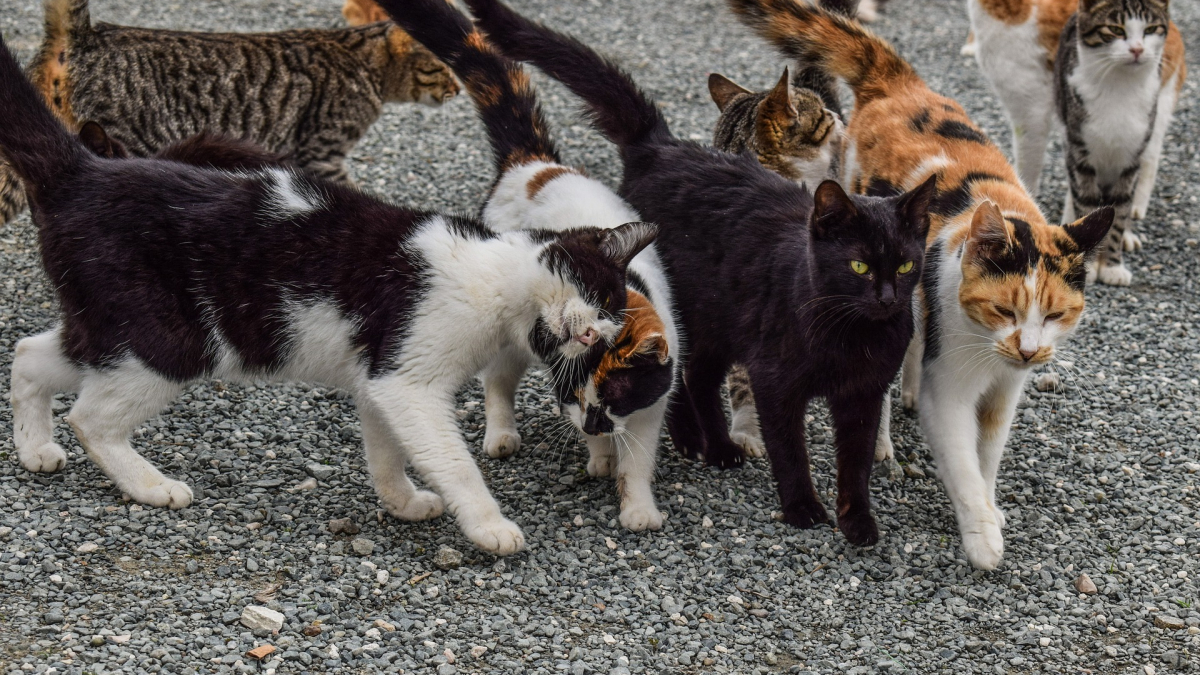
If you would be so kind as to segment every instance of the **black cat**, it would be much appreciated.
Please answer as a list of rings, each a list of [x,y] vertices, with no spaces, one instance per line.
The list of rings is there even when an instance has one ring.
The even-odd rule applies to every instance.
[[[621,195],[660,229],[658,246],[671,282],[690,355],[668,420],[675,445],[718,466],[739,465],[743,453],[729,438],[719,389],[731,363],[746,364],[757,399],[764,438],[778,484],[785,522],[804,528],[830,521],[812,485],[804,436],[804,417],[808,402],[819,395],[828,398],[836,429],[838,472],[838,524],[851,542],[867,545],[879,538],[870,510],[868,484],[884,393],[897,372],[913,332],[912,295],[920,277],[933,180],[902,196],[883,199],[848,196],[836,182],[825,181],[813,195],[762,167],[753,157],[719,152],[674,138],[657,108],[623,71],[579,42],[523,18],[495,0],[468,0],[480,26],[506,55],[537,65],[584,99],[598,129],[619,146],[625,166]]]

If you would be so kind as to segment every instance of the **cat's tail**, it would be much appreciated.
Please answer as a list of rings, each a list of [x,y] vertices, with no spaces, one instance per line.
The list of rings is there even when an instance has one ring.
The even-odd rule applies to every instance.
[[[93,29],[90,17],[89,0],[44,0],[44,23],[45,37],[48,42],[51,38],[64,40],[69,37],[73,39],[91,33]]]
[[[42,190],[50,188],[82,162],[86,152],[76,137],[69,132],[47,106],[42,96],[23,73],[15,56],[0,38],[0,121],[0,152],[24,183],[26,189],[35,200]]]
[[[802,63],[820,67],[830,74],[846,81],[854,91],[857,106],[921,80],[914,70],[888,43],[857,23],[839,14],[806,4],[803,0],[728,0],[730,7],[747,24],[788,56]]]
[[[561,82],[587,103],[595,126],[610,140],[622,148],[649,142],[663,142],[671,137],[666,121],[656,106],[622,69],[577,40],[547,28],[521,16],[497,0],[466,0],[478,23],[504,54],[515,59],[531,63]]]
[[[510,167],[534,161],[561,163],[529,78],[520,65],[501,55],[475,28],[469,19],[444,0],[380,0],[380,4],[397,24],[449,66],[462,80],[475,103],[492,145],[499,173]]]

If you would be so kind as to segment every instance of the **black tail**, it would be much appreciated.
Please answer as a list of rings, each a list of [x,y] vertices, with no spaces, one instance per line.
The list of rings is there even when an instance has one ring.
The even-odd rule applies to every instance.
[[[49,187],[67,171],[78,165],[86,152],[76,137],[68,131],[46,105],[45,100],[26,77],[14,56],[0,38],[0,121],[0,151],[23,181],[26,188],[35,199],[38,192]]]
[[[524,18],[497,0],[466,0],[480,26],[487,32],[489,37],[507,56],[533,64],[564,84],[587,103],[595,125],[608,138],[622,148],[650,141],[662,141],[670,138],[670,131],[659,110],[623,70],[579,41]]]
[[[475,103],[489,136],[499,172],[514,166],[537,160],[560,163],[533,88],[521,66],[502,56],[488,43],[467,18],[444,0],[380,0],[380,4],[399,25],[454,70],[462,80]]]

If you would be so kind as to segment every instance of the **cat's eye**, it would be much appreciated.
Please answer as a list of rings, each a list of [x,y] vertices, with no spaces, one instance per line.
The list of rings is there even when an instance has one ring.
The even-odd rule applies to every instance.
[[[1145,35],[1154,35],[1160,32],[1164,32],[1164,27],[1160,25],[1153,25],[1146,28],[1144,32]]]
[[[1117,37],[1125,37],[1125,31],[1123,27],[1117,26],[1109,26],[1107,30]]]
[[[1009,319],[1015,320],[1016,316],[1014,312],[1008,308],[997,305],[994,305],[995,311],[1002,316]]]
[[[914,267],[914,261],[907,261],[900,266],[896,271],[900,274],[906,274],[912,271]]]
[[[1064,312],[1055,312],[1045,316],[1045,321],[1047,322],[1052,321],[1056,321],[1060,319],[1064,316]]]
[[[851,260],[850,265],[851,269],[856,273],[862,275],[868,273],[870,268],[865,262],[857,260]]]

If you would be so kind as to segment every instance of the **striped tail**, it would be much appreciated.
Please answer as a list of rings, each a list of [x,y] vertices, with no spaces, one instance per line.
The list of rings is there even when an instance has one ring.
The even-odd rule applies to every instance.
[[[444,0],[380,0],[380,4],[401,27],[453,69],[462,80],[475,103],[492,145],[499,173],[511,167],[534,161],[561,163],[529,78],[522,68],[497,52],[467,18]]]
[[[791,58],[823,69],[831,75],[845,80],[854,91],[857,107],[921,80],[910,65],[899,56],[892,46],[857,23],[837,14],[806,4],[801,0],[728,0],[731,9],[749,26]]]
[[[480,26],[487,32],[489,37],[507,56],[533,64],[564,84],[587,103],[594,125],[610,140],[623,149],[635,144],[663,142],[671,138],[669,128],[657,107],[637,86],[628,74],[581,42],[524,18],[497,0],[466,0]]]

